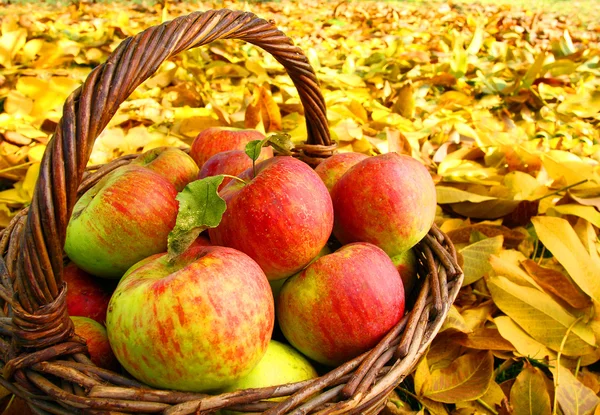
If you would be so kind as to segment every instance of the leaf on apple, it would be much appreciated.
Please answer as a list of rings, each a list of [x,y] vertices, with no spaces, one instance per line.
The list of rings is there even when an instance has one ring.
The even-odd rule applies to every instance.
[[[285,155],[291,155],[294,146],[291,140],[291,136],[286,133],[276,133],[262,140],[255,140],[248,143],[245,148],[245,153],[255,162],[259,158],[263,147],[271,146],[277,153]]]
[[[218,226],[226,209],[226,203],[218,194],[218,188],[224,179],[224,175],[218,175],[209,177],[189,183],[176,197],[179,202],[179,209],[175,226],[168,236],[168,260],[171,261],[175,258],[180,255],[194,242],[201,232],[206,229]]]
[[[254,140],[248,143],[245,148],[245,153],[252,159],[253,163],[260,157],[261,151],[265,143],[268,139],[269,138],[262,140]]]
[[[291,151],[294,147],[289,134],[283,133],[276,133],[262,140],[254,140],[248,143],[245,148],[245,153],[252,159],[254,176],[256,175],[255,164],[260,156],[263,147],[271,146],[277,153],[288,156],[292,154]]]

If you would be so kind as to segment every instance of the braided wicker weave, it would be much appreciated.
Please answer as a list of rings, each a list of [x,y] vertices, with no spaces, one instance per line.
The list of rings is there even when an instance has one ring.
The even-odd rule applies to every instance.
[[[105,63],[94,70],[83,85],[66,100],[62,118],[42,160],[39,178],[31,206],[17,215],[0,239],[2,258],[0,262],[0,356],[3,371],[0,384],[13,393],[24,398],[35,412],[40,414],[107,413],[162,413],[172,415],[213,412],[222,408],[269,414],[365,414],[378,413],[383,407],[390,392],[410,373],[440,328],[461,286],[462,277],[453,244],[435,225],[416,248],[419,256],[421,284],[413,307],[374,349],[313,380],[267,388],[247,390],[214,396],[152,389],[130,378],[96,367],[88,358],[84,339],[74,336],[65,301],[66,285],[63,281],[63,248],[67,224],[77,198],[101,177],[130,160],[130,156],[99,167],[85,169],[94,141],[116,112],[120,104],[168,58],[182,51],[224,38],[241,39],[256,45],[271,53],[286,69],[298,91],[305,110],[308,142],[296,149],[298,157],[312,164],[333,153],[335,146],[330,140],[324,103],[315,74],[301,50],[272,24],[249,13],[226,10],[193,13],[149,29],[122,42]],[[281,402],[265,401],[272,397],[287,397]]]

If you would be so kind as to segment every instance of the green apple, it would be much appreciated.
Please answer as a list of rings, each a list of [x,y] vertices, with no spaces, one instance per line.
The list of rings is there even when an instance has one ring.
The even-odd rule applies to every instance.
[[[302,381],[314,378],[318,376],[317,372],[306,358],[292,347],[271,339],[264,356],[258,364],[250,373],[226,388],[223,392],[229,392],[244,389],[265,387]],[[274,398],[271,400],[282,400],[282,398]]]

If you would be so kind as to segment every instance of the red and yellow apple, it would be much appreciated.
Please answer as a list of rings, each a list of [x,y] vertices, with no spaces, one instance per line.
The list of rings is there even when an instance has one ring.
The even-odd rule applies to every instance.
[[[353,166],[364,159],[368,158],[368,156],[361,153],[350,152],[346,153],[341,153],[335,154],[322,161],[315,169],[315,171],[323,181],[330,192],[337,181]]]
[[[206,177],[224,174],[232,176],[237,176],[244,171],[252,167],[253,163],[251,158],[246,154],[244,150],[231,150],[216,154],[208,159],[200,170],[198,177],[201,179]],[[263,161],[271,156],[273,151],[266,151],[270,148],[263,148],[260,156],[257,162]],[[233,179],[229,177],[225,177],[218,190],[220,190]]]
[[[220,191],[220,196],[226,201],[227,207],[219,226],[208,230],[212,244],[232,247],[246,253],[258,263],[270,280],[285,278],[299,271],[311,261],[327,243],[333,224],[333,212],[331,200],[327,189],[319,177],[307,164],[287,156],[278,156],[256,164],[256,177],[252,168],[238,175],[245,183],[233,180]]]
[[[68,312],[70,316],[78,316],[91,318],[101,324],[105,322],[107,309],[113,290],[109,290],[105,282],[80,269],[74,263],[70,263],[64,268],[63,275],[63,279],[67,284],[66,304]]]
[[[107,317],[107,327],[110,343],[119,361],[126,370],[139,380],[153,387],[200,392],[224,387],[247,375],[263,357],[272,333],[274,322],[274,308],[273,297],[266,277],[258,265],[244,253],[230,248],[195,243],[180,256],[169,262],[166,254],[155,255],[136,264],[121,280],[110,302]]]
[[[190,156],[180,149],[172,147],[159,147],[150,150],[142,154],[132,161],[132,164],[140,165],[158,173],[170,181],[179,193],[182,189],[189,183],[197,179],[199,170],[198,166]]]
[[[169,181],[159,174],[141,166],[135,165],[128,165],[119,168],[107,175],[81,197],[75,205],[67,230],[64,250],[72,261],[80,268],[94,275],[109,278],[120,278],[128,268],[142,259],[154,254],[166,251],[168,234],[174,226],[178,210],[177,191]]]
[[[288,341],[303,354],[316,361],[328,365],[338,365],[355,357],[375,346],[404,315],[405,298],[402,281],[393,263],[383,250],[369,243],[354,243],[342,247],[332,254],[326,255],[314,262],[299,274],[288,279],[281,290],[277,307],[277,316],[280,328]]]
[[[119,364],[112,350],[108,339],[107,332],[104,326],[96,321],[86,317],[75,316],[71,316],[76,334],[86,339],[89,355],[93,363],[102,368],[115,371],[119,369]]]
[[[228,127],[211,127],[199,133],[191,145],[190,155],[195,161],[200,169],[202,168],[205,162],[211,157],[219,153],[232,150],[245,150],[246,145],[250,142],[256,140],[262,140],[265,138],[263,134],[256,130],[232,128]],[[266,147],[263,151],[272,156],[272,149]]]
[[[426,168],[418,161],[409,156],[391,153],[368,158],[356,164],[345,173],[334,186],[331,194],[335,212],[334,236],[343,244],[354,242],[369,242],[381,247],[391,258],[408,250],[425,236],[433,224],[436,210],[436,193],[434,183]]]

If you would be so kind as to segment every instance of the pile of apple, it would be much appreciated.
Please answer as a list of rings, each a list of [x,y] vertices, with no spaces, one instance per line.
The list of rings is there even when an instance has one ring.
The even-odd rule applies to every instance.
[[[273,156],[272,146],[285,153],[287,144],[252,130],[213,128],[200,132],[188,153],[174,148],[158,148],[142,154],[130,164],[113,170],[82,196],[76,204],[67,229],[65,251],[72,263],[65,268],[68,311],[75,322],[76,332],[86,338],[94,363],[114,370],[120,364],[130,375],[153,387],[201,392],[265,386],[309,379],[317,375],[310,361],[329,366],[338,365],[372,348],[403,317],[406,297],[416,280],[416,261],[411,249],[433,225],[436,207],[435,186],[426,168],[412,157],[391,153],[371,157],[355,153],[339,153],[322,162],[315,170],[289,155]],[[276,318],[287,344],[271,340]]]

